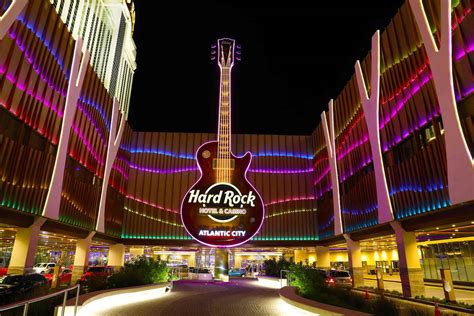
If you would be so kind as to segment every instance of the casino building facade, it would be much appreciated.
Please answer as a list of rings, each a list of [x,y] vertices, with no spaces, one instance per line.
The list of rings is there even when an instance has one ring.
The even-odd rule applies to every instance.
[[[363,285],[365,275],[378,269],[399,274],[405,297],[423,294],[425,280],[440,280],[440,268],[450,268],[454,281],[474,282],[474,74],[474,18],[470,1],[432,1],[423,1],[422,7],[417,0],[404,3],[387,28],[372,37],[372,49],[365,58],[356,64],[354,74],[338,96],[331,100],[312,134],[304,136],[260,135],[232,135],[232,151],[239,156],[250,150],[253,156],[248,177],[262,197],[266,208],[264,224],[258,234],[246,244],[230,249],[231,265],[235,267],[261,263],[263,259],[281,256],[325,268],[342,267],[352,270],[354,286]],[[165,258],[173,263],[191,266],[212,266],[214,250],[195,242],[186,232],[180,219],[180,205],[184,195],[200,175],[195,159],[195,152],[201,144],[217,137],[213,134],[145,132],[135,131],[126,123],[136,52],[132,37],[134,21],[133,3],[105,0],[98,6],[82,0],[58,1],[0,1],[0,13],[11,18],[0,21],[0,255],[11,273],[27,271],[34,263],[54,261],[75,266],[73,279],[78,277],[89,264],[120,266],[131,256],[143,254]]]

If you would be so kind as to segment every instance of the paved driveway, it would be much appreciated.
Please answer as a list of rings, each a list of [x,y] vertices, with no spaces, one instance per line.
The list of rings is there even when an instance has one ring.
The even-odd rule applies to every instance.
[[[254,280],[235,279],[228,283],[220,283],[213,282],[203,283],[199,283],[195,281],[181,281],[175,282],[171,292],[162,297],[155,299],[130,305],[120,306],[106,306],[96,311],[96,315],[156,315],[177,316],[184,315],[188,316],[197,315],[210,315],[214,316],[223,315],[236,316],[259,315],[283,315],[287,316],[300,315],[314,315],[302,311],[291,306],[284,302],[279,298],[277,289],[262,286],[259,282]]]

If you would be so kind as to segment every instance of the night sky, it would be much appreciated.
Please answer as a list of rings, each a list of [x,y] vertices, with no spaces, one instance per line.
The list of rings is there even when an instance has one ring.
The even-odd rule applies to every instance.
[[[176,1],[168,2],[165,7],[161,1],[149,1],[139,0],[134,2],[136,7],[136,23],[134,37],[137,48],[137,69],[135,74],[130,108],[129,121],[134,130],[170,132],[216,132],[217,128],[219,71],[216,62],[210,60],[210,47],[220,37],[233,37],[242,47],[242,61],[234,65],[232,81],[232,132],[254,134],[309,135],[317,125],[322,111],[326,110],[329,99],[337,96],[354,72],[354,62],[365,57],[370,49],[372,35],[378,29],[384,29],[402,4],[404,0],[352,1],[287,1],[287,6],[275,6],[275,1],[266,3],[258,1],[261,6],[247,5],[243,2],[211,1],[194,1],[192,6]]]

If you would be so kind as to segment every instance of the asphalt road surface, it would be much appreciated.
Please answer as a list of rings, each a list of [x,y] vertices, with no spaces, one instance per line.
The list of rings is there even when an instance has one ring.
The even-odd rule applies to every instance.
[[[190,316],[197,315],[210,315],[214,316],[223,315],[229,316],[262,315],[283,315],[287,316],[308,315],[315,315],[290,306],[278,297],[278,289],[264,286],[256,280],[232,279],[229,283],[215,282],[179,281],[175,282],[172,291],[161,297],[138,303],[118,306],[103,306],[99,309],[95,310],[93,315],[102,315],[119,316],[131,315],[135,316],[142,315]]]

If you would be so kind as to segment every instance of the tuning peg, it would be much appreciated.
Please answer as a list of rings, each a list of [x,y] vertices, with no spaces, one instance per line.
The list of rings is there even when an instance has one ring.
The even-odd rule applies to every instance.
[[[216,54],[216,52],[217,51],[213,50],[211,52],[212,55]]]
[[[217,58],[215,56],[210,56],[212,57],[209,59],[214,60]]]
[[[235,46],[237,47],[235,48],[240,49],[241,47],[241,45],[239,44]]]
[[[238,57],[237,55],[236,60],[241,61],[241,57],[239,55]]]
[[[241,55],[241,51],[239,50],[237,50],[236,53],[236,55]]]
[[[211,47],[213,49],[214,49],[218,46],[216,44],[212,44]]]

